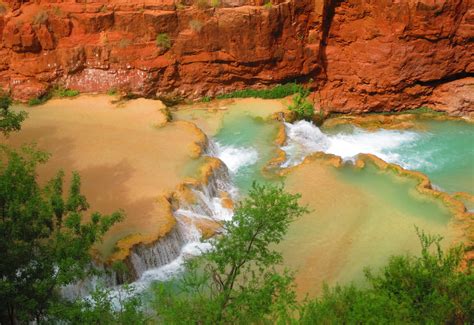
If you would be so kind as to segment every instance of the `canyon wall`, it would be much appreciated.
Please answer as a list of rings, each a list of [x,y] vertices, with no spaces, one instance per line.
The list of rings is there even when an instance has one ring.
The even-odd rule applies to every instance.
[[[115,89],[147,96],[170,94],[193,98],[208,96],[248,87],[262,87],[296,80],[312,86],[317,108],[338,112],[357,112],[399,110],[427,105],[456,114],[464,114],[474,111],[473,89],[474,85],[474,9],[471,0],[277,0],[267,3],[263,0],[119,0],[115,1],[57,0],[5,0],[0,6],[0,87],[11,92],[13,97],[22,100],[40,96],[55,84],[87,92],[104,92]]]

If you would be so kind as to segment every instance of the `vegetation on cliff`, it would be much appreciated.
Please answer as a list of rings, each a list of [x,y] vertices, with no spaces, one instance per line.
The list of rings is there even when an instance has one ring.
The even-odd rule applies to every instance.
[[[292,103],[288,108],[290,111],[294,113],[297,120],[307,120],[311,121],[313,117],[314,113],[314,105],[308,99],[310,92],[308,89],[302,88],[293,96]]]
[[[302,86],[296,83],[285,83],[287,84],[277,85],[268,89],[252,89],[250,88],[236,91],[216,96],[217,99],[236,98],[250,98],[275,99],[282,98],[298,93],[302,90]]]

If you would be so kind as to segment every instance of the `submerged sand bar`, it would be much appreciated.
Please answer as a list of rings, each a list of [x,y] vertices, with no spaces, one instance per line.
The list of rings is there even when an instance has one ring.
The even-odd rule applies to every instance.
[[[11,135],[7,142],[15,146],[36,141],[38,148],[52,154],[50,160],[38,170],[41,182],[51,178],[61,167],[69,177],[71,171],[78,171],[82,179],[82,190],[91,205],[90,211],[109,213],[118,209],[124,209],[126,216],[125,220],[114,227],[107,235],[100,249],[103,256],[108,256],[113,250],[114,245],[118,240],[137,233],[142,239],[155,240],[173,227],[175,220],[169,216],[169,208],[158,198],[164,193],[172,190],[184,179],[183,170],[196,149],[196,143],[202,140],[199,130],[188,123],[182,122],[166,124],[166,116],[160,111],[164,107],[160,101],[142,99],[132,100],[121,105],[111,104],[111,96],[81,96],[74,99],[54,99],[41,106],[35,107],[15,107],[27,111],[29,115],[20,132]]]

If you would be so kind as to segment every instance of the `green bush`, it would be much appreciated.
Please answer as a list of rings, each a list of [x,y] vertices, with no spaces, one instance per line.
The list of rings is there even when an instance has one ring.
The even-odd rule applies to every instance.
[[[74,97],[79,95],[80,93],[79,91],[71,89],[61,87],[57,87],[52,91],[52,95],[55,97],[61,97],[59,98],[70,97]]]
[[[307,212],[306,208],[299,205],[300,195],[286,193],[281,186],[259,185],[254,183],[246,198],[236,205],[235,213],[232,220],[224,222],[225,236],[220,236],[213,241],[214,249],[189,263],[187,272],[175,282],[157,284],[154,288],[155,295],[153,305],[160,319],[166,324],[243,324],[272,323],[273,319],[283,318],[288,319],[295,304],[292,275],[287,272],[280,274],[275,268],[282,262],[282,255],[274,248],[284,237],[291,222]]]
[[[202,97],[200,101],[204,103],[207,103],[211,101],[213,99],[209,96],[206,96]]]
[[[463,255],[462,245],[450,249],[445,252],[440,248],[441,237],[427,235],[422,232],[418,232],[421,244],[421,257],[410,255],[391,257],[388,264],[375,275],[368,269],[365,274],[370,287],[364,289],[360,289],[353,286],[337,287],[331,290],[326,287],[323,296],[310,302],[302,308],[301,323],[306,324],[336,324],[340,323],[351,324],[369,323],[374,324],[466,324],[474,318],[474,276],[471,264],[463,272],[460,268]]]
[[[21,123],[25,120],[27,116],[27,112],[23,111],[16,112],[9,109],[10,105],[12,104],[12,100],[9,94],[2,91],[0,91],[0,131],[4,136],[8,136],[12,132],[21,130]]]
[[[219,95],[215,98],[221,99],[232,98],[251,98],[249,97],[268,99],[274,99],[283,98],[299,92],[303,89],[302,86],[295,83],[286,83],[288,84],[278,85],[269,89],[247,89],[236,91],[230,93]]]
[[[28,101],[28,106],[36,106],[41,105],[48,101],[48,100],[52,98],[52,97],[51,93],[47,93],[39,97],[33,98]]]
[[[287,108],[295,114],[297,119],[299,120],[303,119],[307,120],[311,120],[314,114],[314,106],[307,98],[310,92],[306,89],[302,89],[293,97],[292,104]]]
[[[156,38],[156,42],[157,46],[165,49],[169,49],[171,46],[171,41],[169,35],[166,33],[160,33]]]

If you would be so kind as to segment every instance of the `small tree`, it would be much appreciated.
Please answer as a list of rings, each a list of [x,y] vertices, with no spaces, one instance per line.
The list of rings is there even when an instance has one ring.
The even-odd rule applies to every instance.
[[[111,226],[122,218],[122,213],[116,212],[108,216],[104,216],[98,213],[91,214],[87,222],[83,216],[89,206],[85,198],[80,192],[80,179],[78,174],[74,172],[68,195],[63,197],[63,183],[64,173],[60,172],[43,188],[38,185],[36,178],[36,168],[38,164],[46,161],[47,155],[30,147],[25,147],[19,152],[1,146],[0,155],[0,281],[0,323],[7,324],[25,323],[32,320],[43,321],[48,309],[59,300],[58,288],[76,281],[94,273],[91,261],[90,250],[102,237]]]
[[[156,287],[155,307],[160,318],[166,323],[249,323],[261,321],[266,317],[283,319],[288,317],[295,304],[295,296],[291,274],[277,272],[276,268],[282,261],[282,255],[271,247],[280,242],[287,231],[289,224],[308,210],[298,204],[299,195],[285,193],[281,186],[259,185],[254,183],[246,199],[237,205],[233,219],[224,224],[225,234],[214,241],[214,249],[188,264],[188,272],[178,281],[178,285],[173,283]]]
[[[0,93],[0,131],[5,135],[3,136],[8,136],[11,132],[15,131],[19,131],[21,128],[21,123],[27,118],[27,113],[23,111],[17,112],[19,113],[12,112],[9,108],[12,103],[11,97],[4,93]]]
[[[314,108],[312,103],[308,99],[310,92],[309,90],[302,88],[293,97],[292,104],[287,108],[295,114],[297,119],[299,120],[303,119],[307,120],[311,120],[314,114]]]

